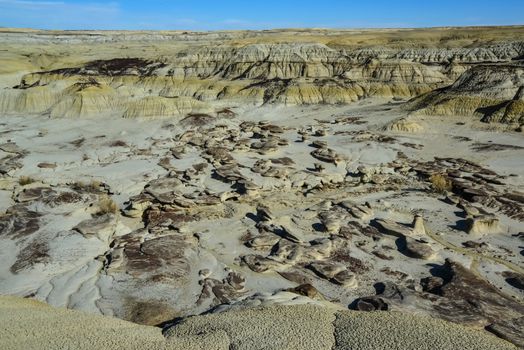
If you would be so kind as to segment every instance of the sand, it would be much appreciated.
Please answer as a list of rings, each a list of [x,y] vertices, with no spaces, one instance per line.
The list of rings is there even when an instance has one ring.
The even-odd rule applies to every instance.
[[[40,229],[31,236],[34,242],[46,241],[49,259],[27,259],[21,250],[32,243],[25,239],[0,238],[0,259],[5,262],[0,268],[0,293],[22,296],[32,295],[55,306],[73,308],[97,314],[112,315],[149,324],[156,324],[177,316],[198,314],[212,307],[212,297],[202,304],[195,304],[203,289],[198,276],[199,269],[210,269],[212,279],[221,280],[227,276],[227,271],[236,271],[246,277],[245,289],[230,300],[239,300],[257,293],[274,293],[297,285],[277,273],[292,268],[297,263],[284,261],[273,270],[259,274],[240,264],[239,256],[263,252],[248,248],[240,239],[248,232],[256,232],[255,223],[247,215],[255,212],[257,203],[269,203],[275,210],[274,224],[288,226],[306,242],[327,237],[327,233],[313,229],[318,223],[319,205],[326,200],[339,201],[348,199],[360,204],[368,202],[374,206],[374,217],[409,224],[415,211],[423,213],[427,227],[438,234],[439,241],[425,237],[436,254],[431,260],[415,260],[393,249],[387,252],[394,260],[377,259],[369,253],[384,246],[395,247],[395,241],[386,236],[377,244],[371,240],[364,247],[350,243],[349,249],[351,256],[365,262],[369,268],[357,274],[358,285],[349,288],[338,286],[317,276],[307,269],[300,270],[327,299],[345,308],[357,298],[374,294],[373,283],[389,279],[403,286],[405,279],[384,273],[384,269],[403,272],[415,280],[429,276],[428,263],[442,264],[445,258],[453,258],[469,267],[473,258],[506,254],[501,260],[518,267],[521,256],[513,234],[518,232],[519,221],[498,213],[504,232],[480,238],[492,243],[487,251],[477,254],[462,247],[462,243],[472,239],[467,233],[449,226],[463,219],[456,207],[443,202],[439,196],[425,192],[428,185],[415,184],[420,191],[408,191],[412,185],[408,182],[402,195],[364,184],[304,195],[292,188],[290,181],[261,176],[248,170],[257,160],[289,157],[295,161],[294,170],[303,174],[318,161],[311,156],[309,142],[297,142],[296,129],[281,134],[290,144],[268,155],[260,155],[254,152],[233,151],[232,155],[243,167],[241,171],[263,188],[261,198],[226,202],[210,208],[203,208],[198,220],[179,226],[189,239],[198,232],[198,247],[188,252],[189,264],[188,280],[173,281],[171,286],[144,279],[138,286],[115,262],[105,271],[102,256],[111,252],[110,243],[144,226],[142,217],[130,218],[118,213],[114,231],[108,241],[83,236],[71,229],[91,217],[98,200],[96,196],[88,195],[80,202],[50,208],[39,200],[27,204],[45,215]],[[157,165],[163,157],[172,157],[173,138],[184,129],[162,120],[109,120],[102,124],[92,119],[79,120],[49,119],[38,117],[5,117],[3,141],[11,140],[28,153],[22,160],[22,167],[5,176],[3,196],[6,208],[13,205],[18,194],[29,189],[49,186],[56,191],[69,191],[76,181],[105,183],[112,191],[112,198],[122,210],[129,199],[141,193],[151,180],[166,177],[169,171]],[[349,160],[340,166],[323,162],[325,178],[343,177],[347,171],[358,172],[358,167],[379,168],[395,159],[399,150],[411,158],[425,161],[448,154],[485,164],[505,176],[508,190],[522,188],[522,176],[507,176],[522,173],[524,166],[518,149],[494,152],[475,152],[470,147],[475,142],[487,143],[493,140],[502,144],[524,146],[521,135],[486,129],[481,123],[470,120],[458,127],[453,119],[424,117],[416,119],[424,131],[412,132],[377,131],[404,115],[397,106],[379,101],[366,101],[350,106],[269,107],[238,109],[239,117],[218,121],[235,129],[243,121],[267,120],[275,125],[297,129],[309,125],[318,126],[317,120],[327,121],[345,116],[359,117],[367,123],[360,125],[328,125],[329,134],[322,138],[337,152]],[[503,291],[519,300],[523,293],[506,282],[499,273],[505,266],[489,258],[476,269]],[[215,193],[229,192],[231,185],[212,178],[209,167],[203,178],[194,180],[186,189],[202,186]],[[188,146],[184,158],[170,161],[176,171],[184,171],[204,161],[199,150]],[[134,308],[133,298],[150,305],[169,311],[164,315],[137,319],[128,311]],[[335,135],[335,130],[396,137],[396,142],[388,143],[372,140],[359,142],[352,139],[352,135]],[[37,183],[20,187],[18,180],[22,175],[38,179]],[[13,273],[12,266],[17,260],[26,261],[28,266]],[[43,162],[56,163],[55,169],[41,169],[37,165]],[[473,140],[464,142],[456,138],[469,134]],[[118,139],[129,146],[125,147],[111,146]],[[422,149],[415,149],[403,143],[423,145]],[[76,147],[70,143],[82,139],[83,143]]]

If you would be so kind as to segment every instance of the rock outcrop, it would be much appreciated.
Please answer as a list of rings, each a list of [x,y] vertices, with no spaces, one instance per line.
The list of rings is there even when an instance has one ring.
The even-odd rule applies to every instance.
[[[428,348],[486,350],[491,349],[512,350],[517,348],[502,340],[461,326],[428,318],[391,313],[359,313],[309,305],[277,305],[231,311],[181,319],[175,325],[167,325],[162,333],[160,328],[141,326],[113,318],[85,314],[77,311],[54,309],[33,300],[8,297],[1,297],[0,302],[0,320],[5,325],[0,332],[0,347],[8,349],[30,349],[68,348],[83,349],[102,348],[125,349],[214,349],[218,350],[271,348],[288,349],[304,348],[311,349],[339,349],[356,348],[364,350],[385,347],[395,350],[415,350]]]
[[[311,30],[221,33],[95,33],[90,37],[81,32],[53,38],[43,32],[18,34],[18,45],[0,27],[1,57],[19,57],[21,65],[0,69],[1,114],[0,137],[0,293],[35,298],[55,306],[116,317],[144,325],[169,325],[170,340],[185,350],[197,338],[197,348],[255,348],[267,339],[278,339],[277,348],[294,347],[321,326],[325,336],[310,340],[315,348],[380,346],[374,342],[385,341],[406,348],[428,348],[425,339],[448,350],[455,339],[463,347],[462,339],[445,333],[433,339],[425,326],[414,339],[403,341],[402,333],[383,331],[397,322],[376,325],[398,312],[422,314],[480,329],[507,340],[520,346],[523,309],[524,272],[521,266],[524,216],[521,155],[524,141],[519,133],[496,133],[510,126],[486,126],[475,120],[407,115],[404,100],[435,89],[499,100],[521,98],[519,69],[523,47],[506,33],[524,32],[517,27],[509,29],[464,29],[466,36],[454,29],[400,31],[410,42],[388,39],[392,32],[356,32]],[[360,317],[373,320],[371,339],[357,338],[368,331],[334,309],[378,311]],[[301,304],[323,306],[320,310],[266,312],[271,326],[265,324],[264,308]],[[239,334],[233,319],[250,329]],[[58,49],[61,55],[43,54]],[[473,76],[477,68],[488,70]],[[228,311],[224,319],[215,315]],[[399,321],[404,332],[409,326]]]
[[[483,121],[490,122],[515,123],[524,124],[524,65],[518,62],[495,64],[485,64],[472,67],[461,75],[455,83],[448,87],[436,90],[416,98],[408,103],[407,108],[411,110],[416,114],[433,115],[479,116]]]
[[[82,34],[50,37],[47,33],[0,33],[0,42],[11,44],[14,39],[63,45],[80,40],[88,49],[112,40],[133,46],[145,37],[161,46],[170,43],[169,50],[161,49],[157,54],[144,50],[115,48],[109,53],[100,52],[92,61],[72,63],[75,59],[48,54],[39,67],[24,75],[16,86],[3,90],[0,96],[0,112],[7,114],[29,113],[71,118],[115,116],[157,118],[184,116],[189,113],[214,113],[227,105],[264,104],[270,103],[290,105],[317,104],[347,104],[366,98],[409,99],[421,95],[420,100],[412,102],[409,108],[428,114],[465,114],[482,113],[485,121],[518,122],[522,119],[522,93],[517,91],[522,84],[518,62],[524,54],[524,44],[505,33],[496,42],[483,41],[482,29],[476,42],[467,47],[451,47],[437,43],[418,48],[408,41],[409,35],[392,43],[380,33],[373,34],[382,45],[372,46],[352,42],[352,32],[337,31],[327,32],[311,30],[294,34],[310,39],[294,41],[288,39],[289,32],[187,33],[98,33],[95,38]],[[414,126],[398,125],[398,131],[411,131]],[[441,34],[436,30],[429,36]],[[207,41],[214,45],[202,45]]]

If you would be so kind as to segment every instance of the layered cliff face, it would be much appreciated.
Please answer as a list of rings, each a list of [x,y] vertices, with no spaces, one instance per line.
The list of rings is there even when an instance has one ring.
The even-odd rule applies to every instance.
[[[502,81],[513,72],[509,62],[518,62],[524,55],[524,41],[507,34],[486,41],[481,33],[475,42],[464,42],[461,36],[441,37],[439,41],[425,42],[409,31],[396,37],[388,32],[365,32],[367,40],[355,41],[362,33],[347,31],[312,31],[193,33],[93,33],[92,37],[84,33],[52,36],[48,33],[0,33],[0,40],[10,47],[16,36],[30,45],[38,45],[45,53],[20,55],[28,58],[27,65],[11,73],[21,75],[18,85],[4,89],[0,94],[0,112],[4,114],[41,114],[53,117],[169,117],[184,116],[189,113],[212,113],[226,106],[276,104],[294,105],[311,104],[348,104],[364,98],[409,99],[424,95],[422,103],[412,102],[412,109],[426,108],[423,113],[441,113],[444,108],[448,113],[464,114],[511,99],[494,97],[492,102],[468,102],[466,106],[440,108],[441,89],[449,85],[452,92],[467,82],[470,76],[482,71],[482,82],[471,81],[473,88],[491,89],[490,82]],[[485,120],[507,122],[520,120],[521,106],[517,103],[509,103],[511,107]],[[63,57],[56,54],[61,48],[65,53]],[[517,88],[523,84],[517,79],[514,84]],[[107,47],[112,39],[117,47]],[[7,51],[13,56],[15,47]],[[431,37],[440,31],[428,32]],[[468,73],[479,65],[483,67]],[[25,52],[31,48],[18,49]],[[383,45],[373,45],[382,41]]]
[[[415,114],[436,115],[475,115],[481,117],[483,121],[492,122],[515,123],[524,123],[524,65],[516,63],[512,64],[492,64],[475,66],[460,76],[456,82],[448,87],[434,91],[414,99],[407,104],[408,108],[414,110]]]

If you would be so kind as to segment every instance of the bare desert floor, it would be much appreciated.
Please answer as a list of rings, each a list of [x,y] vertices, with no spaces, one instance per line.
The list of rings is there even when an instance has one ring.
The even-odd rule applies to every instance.
[[[522,102],[524,98],[524,42],[509,40],[509,29],[521,36],[520,27],[473,31],[480,40],[472,42],[456,33],[443,44],[443,34],[435,29],[429,37],[408,31],[396,45],[389,32],[335,32],[329,42],[319,32],[294,32],[299,39],[289,44],[291,33],[154,33],[109,33],[0,31],[0,40],[6,45],[0,56],[7,65],[0,73],[0,292],[0,304],[5,348],[39,348],[41,338],[56,348],[86,348],[91,341],[89,333],[103,329],[97,341],[104,347],[127,348],[265,348],[264,339],[273,339],[272,348],[296,348],[299,340],[307,338],[308,348],[372,349],[383,340],[393,349],[503,349],[524,346],[521,330],[524,325],[524,148]],[[127,44],[132,55],[145,51],[141,58],[124,58]],[[215,41],[224,45],[213,51],[206,46]],[[376,41],[362,45],[370,34]]]

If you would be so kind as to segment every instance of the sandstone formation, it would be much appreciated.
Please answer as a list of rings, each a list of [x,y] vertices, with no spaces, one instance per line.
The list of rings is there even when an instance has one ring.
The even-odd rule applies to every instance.
[[[161,328],[141,326],[113,318],[96,316],[68,310],[54,309],[33,300],[2,297],[0,303],[2,321],[5,326],[1,333],[0,346],[11,349],[49,349],[64,349],[73,347],[77,349],[91,349],[95,346],[101,348],[110,347],[116,349],[140,349],[146,347],[150,349],[243,349],[266,348],[292,349],[299,347],[321,349],[344,349],[349,348],[374,349],[378,346],[386,346],[391,349],[420,349],[424,348],[443,349],[517,349],[511,344],[491,336],[459,326],[428,318],[396,314],[386,315],[357,313],[307,305],[279,306],[232,311],[188,318],[175,325],[167,326],[162,337]],[[377,333],[382,333],[383,337],[377,339]]]
[[[407,108],[415,111],[416,114],[433,115],[448,115],[477,116],[487,122],[494,122],[524,124],[524,66],[518,60],[506,64],[484,64],[472,67],[461,75],[453,84],[447,87],[433,91],[416,98],[408,104]]]
[[[0,32],[0,41],[11,47],[24,42],[28,45],[60,45],[62,58],[56,54],[57,47],[38,56],[31,54],[21,60],[28,66],[18,72],[26,72],[18,83],[3,90],[0,96],[0,111],[4,114],[35,114],[70,118],[120,116],[128,118],[153,118],[182,117],[189,113],[217,113],[226,105],[280,104],[291,105],[316,104],[347,104],[366,98],[407,99],[423,95],[410,103],[408,108],[424,114],[480,115],[485,121],[522,124],[522,68],[519,62],[524,54],[521,27],[516,27],[513,32],[503,27],[498,33],[490,29],[469,30],[477,35],[477,40],[462,47],[463,41],[449,37],[445,31],[412,33],[400,30],[396,41],[390,41],[388,32],[374,34],[373,41],[366,32],[309,30],[303,31],[218,33],[97,33],[93,35],[78,33],[73,38],[64,33],[52,36],[45,32]],[[97,52],[96,48],[112,41],[123,44],[108,51]],[[141,48],[140,43],[144,38],[158,46],[153,53]],[[422,41],[419,35],[426,36],[431,43],[413,47],[411,40]],[[416,126],[397,123],[390,127],[402,131]],[[84,50],[91,59],[74,60]],[[457,38],[468,37],[468,30],[454,34]],[[77,47],[76,52],[65,46],[71,43]],[[5,58],[12,62],[14,54],[8,53]],[[358,41],[361,36],[369,40]]]
[[[394,348],[512,348],[496,336],[521,347],[520,327],[524,314],[522,224],[524,217],[522,134],[517,131],[522,86],[523,28],[487,28],[363,31],[289,30],[254,32],[90,32],[0,31],[0,105],[0,294],[32,298],[52,305],[164,328],[166,338],[152,328],[139,328],[155,348],[258,348],[273,339],[275,348],[292,348],[305,339],[315,348],[376,348],[381,341]],[[143,345],[136,334],[130,347]],[[421,320],[413,313],[432,317],[438,320]]]

